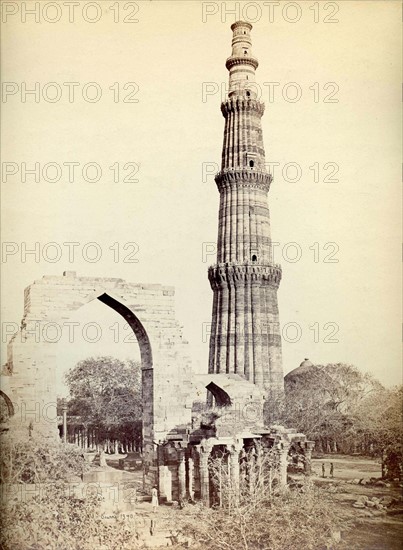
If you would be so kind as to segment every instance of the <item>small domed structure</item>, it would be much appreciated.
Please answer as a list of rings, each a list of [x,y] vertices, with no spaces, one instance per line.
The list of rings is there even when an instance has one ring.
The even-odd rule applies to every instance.
[[[312,362],[307,358],[306,357],[302,363],[301,361],[300,367],[310,367],[314,366]]]
[[[296,368],[291,371],[285,376],[285,380],[288,380],[296,376],[303,374],[305,374],[312,371],[312,367],[313,369],[315,367],[313,363],[307,358],[305,358],[303,362],[301,362],[300,366]]]

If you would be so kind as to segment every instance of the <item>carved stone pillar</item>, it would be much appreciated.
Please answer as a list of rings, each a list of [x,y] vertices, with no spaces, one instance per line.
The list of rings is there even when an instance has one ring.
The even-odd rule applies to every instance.
[[[194,494],[198,495],[199,496],[201,495],[200,476],[200,456],[196,449],[193,449],[192,453],[193,461],[193,486]]]
[[[248,461],[248,481],[249,491],[251,494],[254,492],[256,481],[256,452],[254,448],[253,448],[249,454]]]
[[[279,467],[279,482],[280,486],[285,487],[287,484],[287,475],[288,459],[288,455],[290,444],[288,441],[283,440],[278,443]]]
[[[304,470],[306,475],[310,475],[312,471],[312,463],[311,465],[312,459],[312,453],[315,443],[312,441],[307,441],[305,444],[305,450],[304,455],[305,459],[304,464]]]
[[[239,463],[239,451],[235,449],[232,449],[230,453],[231,483],[235,493],[239,493],[240,466]]]
[[[183,450],[182,450],[178,452],[179,463],[178,466],[178,474],[179,496],[179,500],[183,501],[186,497],[186,475],[185,458],[185,454]]]
[[[188,492],[190,500],[193,501],[194,499],[194,465],[193,460],[190,456],[188,459]]]
[[[208,461],[210,453],[210,448],[204,448],[200,445],[199,456],[200,478],[200,485],[201,499],[204,505],[209,506],[210,504],[210,497],[209,476],[209,472]]]
[[[231,486],[235,502],[239,501],[240,479],[240,465],[239,460],[242,447],[239,443],[228,446],[229,453],[230,451],[229,460],[230,472]]]

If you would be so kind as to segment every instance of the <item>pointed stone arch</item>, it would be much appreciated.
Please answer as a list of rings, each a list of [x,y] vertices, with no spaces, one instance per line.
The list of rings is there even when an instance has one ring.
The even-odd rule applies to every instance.
[[[0,391],[0,397],[3,398],[8,410],[9,417],[12,417],[15,413],[14,406],[11,400],[7,394],[1,390]]]
[[[137,339],[140,349],[142,368],[148,369],[152,367],[153,364],[152,359],[152,351],[149,337],[143,325],[134,312],[121,302],[106,293],[103,293],[97,297],[98,300],[115,310],[118,313],[125,319],[133,331]]]

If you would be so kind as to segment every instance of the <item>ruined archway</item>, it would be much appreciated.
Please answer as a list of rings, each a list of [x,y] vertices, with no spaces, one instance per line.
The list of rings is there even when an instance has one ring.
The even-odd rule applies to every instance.
[[[28,438],[28,427],[33,424],[33,432],[52,438],[58,438],[55,383],[57,364],[57,340],[44,337],[52,326],[57,328],[67,323],[74,312],[96,298],[119,313],[127,322],[136,336],[140,349],[142,369],[143,423],[143,450],[151,469],[154,461],[156,446],[175,425],[190,422],[191,410],[186,406],[185,381],[190,379],[190,360],[181,327],[176,318],[174,302],[174,288],[157,284],[130,283],[118,278],[77,277],[75,272],[66,272],[61,276],[46,276],[30,285],[24,292],[24,314],[20,329],[12,338],[8,348],[9,396],[16,412],[13,418],[13,432]]]

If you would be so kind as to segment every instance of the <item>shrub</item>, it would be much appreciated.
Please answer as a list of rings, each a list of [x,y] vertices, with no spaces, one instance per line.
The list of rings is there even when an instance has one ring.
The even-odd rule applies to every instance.
[[[201,548],[209,548],[209,550],[221,550],[229,548],[233,550],[294,550],[298,548],[306,550],[322,550],[328,547],[332,539],[338,532],[338,521],[331,510],[325,495],[318,489],[308,483],[299,489],[288,490],[284,493],[273,497],[271,503],[257,507],[249,507],[242,505],[231,508],[208,508],[198,505],[191,508],[191,515],[183,517],[180,531],[185,535],[189,535],[200,542]]]
[[[2,438],[1,445],[0,474],[2,483],[42,483],[48,481],[64,480],[69,481],[73,477],[80,476],[90,468],[81,451],[76,446],[43,439],[30,439],[26,441],[16,441],[7,435]]]
[[[96,548],[107,550],[113,548],[130,549],[139,547],[138,536],[134,525],[127,525],[117,519],[108,523],[103,520],[99,496],[88,494],[84,500],[70,494],[70,485],[66,483],[77,477],[90,468],[81,451],[74,446],[50,441],[33,439],[23,442],[17,442],[8,437],[2,440],[1,477],[3,484],[12,485],[12,490],[8,500],[4,497],[7,493],[3,492],[3,501],[0,509],[2,524],[0,535],[0,549],[5,550],[90,550]],[[15,489],[22,484],[36,484],[37,494],[25,501],[15,501]]]
[[[276,482],[276,472],[278,465],[275,460],[275,455],[258,453],[255,460],[254,474],[252,478],[241,468],[239,486],[239,492],[234,490],[231,473],[220,459],[211,462],[212,476],[215,484],[219,483],[219,498],[216,498],[216,506],[212,508],[197,506],[190,508],[190,515],[185,514],[180,530],[183,535],[188,535],[200,542],[201,548],[212,550],[293,550],[300,548],[307,550],[322,550],[327,548],[333,537],[339,534],[339,519],[335,517],[328,495],[306,477],[292,488],[281,488]]]
[[[40,496],[36,496],[27,502],[21,502],[12,505],[2,506],[1,515],[3,525],[0,534],[0,548],[7,550],[40,550],[44,549],[53,550],[91,550],[95,548],[106,550],[117,548],[127,550],[139,547],[138,537],[134,526],[128,526],[117,519],[110,523],[106,523],[101,516],[99,499],[95,496],[89,496],[85,499],[79,499],[66,495],[64,482],[59,482],[47,485],[46,494]]]

